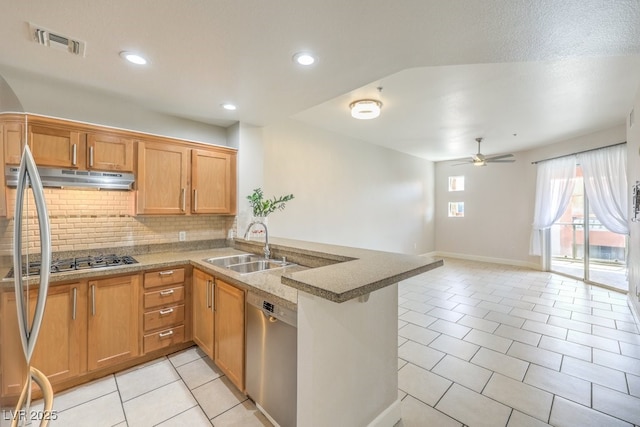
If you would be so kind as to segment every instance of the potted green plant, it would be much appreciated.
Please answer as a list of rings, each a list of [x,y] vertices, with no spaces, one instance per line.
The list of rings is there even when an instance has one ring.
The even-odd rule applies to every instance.
[[[265,199],[263,191],[261,188],[256,188],[251,195],[247,196],[247,199],[251,208],[252,208],[253,216],[257,218],[265,218],[270,214],[277,210],[284,210],[286,203],[294,198],[293,194],[286,195],[278,197],[273,197],[269,199]]]

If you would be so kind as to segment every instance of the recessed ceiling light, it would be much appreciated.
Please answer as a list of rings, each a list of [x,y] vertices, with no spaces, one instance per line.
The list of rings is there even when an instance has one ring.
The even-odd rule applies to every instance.
[[[226,110],[233,111],[237,109],[236,105],[229,103],[225,103],[220,106]]]
[[[316,58],[310,53],[306,52],[298,52],[293,56],[293,60],[298,64],[300,65],[307,66],[314,64],[316,62]]]
[[[145,58],[138,54],[132,52],[122,51],[124,52],[120,52],[120,56],[130,62],[139,65],[143,65],[147,64],[147,60]]]

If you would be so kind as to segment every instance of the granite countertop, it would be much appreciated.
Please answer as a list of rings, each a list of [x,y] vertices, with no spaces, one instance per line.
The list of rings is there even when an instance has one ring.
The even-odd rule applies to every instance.
[[[313,257],[330,258],[336,261],[332,264],[283,275],[281,279],[283,284],[319,297],[339,303],[353,299],[390,285],[444,265],[442,260],[423,256],[394,253],[279,238],[270,239],[271,252],[285,251],[289,249],[295,252]]]
[[[51,274],[50,283],[84,279],[117,274],[138,273],[146,270],[176,267],[190,264],[223,280],[267,297],[275,297],[278,303],[296,309],[299,290],[338,303],[353,299],[443,265],[443,261],[425,256],[409,255],[332,245],[279,238],[273,238],[269,240],[273,257],[285,256],[298,265],[262,272],[243,275],[221,267],[214,266],[204,261],[208,258],[228,256],[245,252],[262,253],[263,243],[236,239],[234,248],[229,247],[182,251],[169,251],[134,255],[139,263],[120,267],[82,270]],[[13,286],[13,279],[3,279],[0,283],[2,287]],[[0,277],[4,277],[9,269],[0,267]],[[30,280],[37,284],[37,277]]]

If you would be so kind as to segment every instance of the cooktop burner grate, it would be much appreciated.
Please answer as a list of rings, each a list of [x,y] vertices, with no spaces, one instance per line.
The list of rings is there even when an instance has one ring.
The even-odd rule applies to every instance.
[[[57,259],[52,261],[50,271],[52,273],[107,267],[115,267],[139,263],[132,256],[124,255],[108,254],[110,255],[91,256],[75,258]],[[36,276],[40,274],[41,264],[39,261],[30,262],[28,266],[23,266],[23,276],[30,275]],[[13,267],[4,278],[12,278],[14,275]]]

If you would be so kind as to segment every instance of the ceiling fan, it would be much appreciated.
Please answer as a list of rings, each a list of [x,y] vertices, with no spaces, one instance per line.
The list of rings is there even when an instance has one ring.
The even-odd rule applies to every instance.
[[[476,166],[486,166],[487,163],[508,163],[515,162],[515,159],[512,160],[513,154],[506,154],[494,156],[487,157],[483,155],[480,151],[480,144],[483,138],[479,137],[476,140],[478,144],[478,153],[474,155],[467,161],[463,163],[458,163],[453,165],[453,166],[465,164],[472,164]]]

